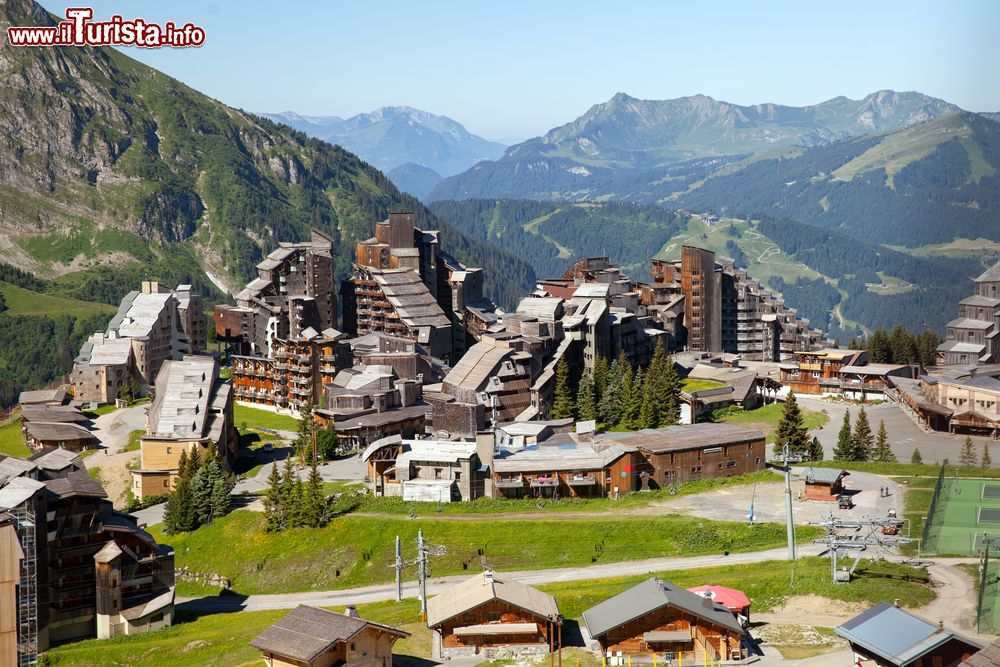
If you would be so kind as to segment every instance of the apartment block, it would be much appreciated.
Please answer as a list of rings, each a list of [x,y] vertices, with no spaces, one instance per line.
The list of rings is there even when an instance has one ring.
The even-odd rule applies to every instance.
[[[210,356],[190,355],[181,360],[170,360],[164,363],[156,379],[154,401],[148,406],[146,432],[140,438],[141,456],[139,469],[131,471],[133,491],[137,497],[162,494],[172,490],[177,480],[179,459],[182,452],[190,452],[197,448],[202,459],[211,451],[225,469],[229,469],[237,454],[238,439],[233,422],[233,398],[232,383],[219,377],[218,363]]]
[[[946,340],[937,348],[937,364],[941,366],[991,364],[1000,363],[1000,261],[974,280],[975,293],[960,302],[958,317],[947,324]]]
[[[217,338],[228,344],[235,354],[253,356],[269,356],[275,339],[298,339],[306,329],[323,331],[337,326],[337,311],[333,239],[314,228],[309,241],[294,243],[283,242],[257,265],[258,276],[235,295],[236,306],[216,305],[213,311]]]

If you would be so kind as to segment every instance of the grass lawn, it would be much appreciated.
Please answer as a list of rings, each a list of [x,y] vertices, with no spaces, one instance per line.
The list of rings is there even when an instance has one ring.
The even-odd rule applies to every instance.
[[[24,458],[30,455],[29,448],[25,445],[19,416],[3,424],[0,428],[0,454]]]
[[[775,403],[750,411],[731,412],[718,419],[719,422],[737,424],[751,428],[759,429],[767,434],[767,442],[771,444],[774,440],[774,433],[782,416],[784,408],[784,403]],[[800,406],[805,427],[810,431],[826,424],[829,420],[829,416],[817,411],[807,409]]]
[[[723,387],[727,385],[723,383],[709,380],[685,378],[682,382],[682,391],[688,392],[692,392]]]
[[[446,503],[408,502],[399,497],[378,497],[367,495],[357,501],[349,511],[394,514],[480,514],[526,512],[615,512],[630,508],[645,506],[655,502],[662,502],[688,495],[728,487],[781,481],[781,477],[768,469],[739,476],[708,479],[679,484],[675,493],[671,494],[667,488],[640,493],[630,493],[617,500],[605,498],[565,498],[555,501],[543,501],[533,498],[481,498],[471,501]]]
[[[198,573],[217,573],[232,580],[234,591],[243,594],[289,592],[343,588],[391,581],[395,535],[399,535],[404,546],[404,558],[411,558],[419,528],[429,543],[443,547],[445,553],[432,559],[434,577],[475,570],[482,559],[500,571],[578,566],[649,558],[752,551],[780,547],[785,543],[784,525],[758,524],[752,528],[741,522],[720,522],[677,516],[598,518],[559,523],[543,520],[420,520],[341,516],[322,529],[301,528],[274,533],[263,532],[264,515],[241,509],[191,533],[164,536],[161,524],[150,528],[157,540],[175,548],[178,568],[185,566]],[[821,533],[816,527],[802,526],[797,529],[800,540],[812,539]]]
[[[9,283],[0,282],[0,290],[8,307],[4,315],[52,315],[67,314],[81,317],[97,314],[113,315],[116,308],[106,304],[86,301],[30,291]]]
[[[59,646],[47,653],[50,665],[79,665],[83,667],[128,664],[153,664],[164,667],[186,667],[198,665],[232,666],[254,662],[258,654],[246,644],[265,627],[284,615],[288,610],[269,610],[226,614],[211,614],[198,617],[180,611],[175,626],[157,632],[107,640],[91,640]],[[934,597],[923,571],[900,565],[883,563],[859,565],[858,576],[849,586],[830,583],[828,559],[815,557],[801,559],[794,564],[784,561],[658,573],[663,578],[684,587],[710,582],[741,587],[751,599],[754,611],[768,611],[792,595],[814,594],[835,599],[871,603],[898,597],[907,606],[920,606]],[[395,654],[426,658],[430,656],[430,632],[419,620],[419,602],[408,598],[400,603],[390,601],[358,605],[361,617],[407,630],[412,636],[395,644]],[[555,584],[539,587],[555,597],[562,613],[567,619],[578,620],[585,609],[645,579],[648,575]],[[567,649],[562,656],[569,666],[579,659],[581,667],[596,667],[599,659],[587,652],[577,649]],[[549,663],[547,659],[538,661],[539,667]]]
[[[234,422],[239,430],[258,428],[277,430],[297,431],[299,420],[287,415],[280,415],[271,411],[253,408],[237,403],[234,407]]]
[[[121,451],[126,452],[139,451],[140,447],[140,439],[145,433],[145,429],[138,429],[130,432],[129,434],[128,441],[125,446]]]
[[[270,457],[261,456],[263,447],[269,443],[275,448],[283,446],[287,441],[267,432],[247,430],[240,433],[239,456],[234,467],[234,473],[247,477],[252,477],[256,475],[264,464],[270,461]]]

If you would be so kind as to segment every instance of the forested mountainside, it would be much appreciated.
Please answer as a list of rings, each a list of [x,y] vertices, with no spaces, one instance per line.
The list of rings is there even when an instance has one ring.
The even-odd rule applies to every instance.
[[[648,279],[647,262],[652,257],[678,259],[682,244],[706,247],[731,258],[767,285],[784,293],[787,302],[817,326],[845,338],[860,331],[901,324],[913,330],[929,328],[942,332],[944,323],[953,318],[959,300],[971,291],[970,279],[997,255],[920,256],[852,238],[839,232],[771,216],[750,216],[750,220],[684,214],[655,205],[608,201],[580,203],[493,199],[432,202],[431,207],[435,213],[479,241],[514,250],[533,267],[539,277],[559,276],[576,259],[607,254],[634,279]]]

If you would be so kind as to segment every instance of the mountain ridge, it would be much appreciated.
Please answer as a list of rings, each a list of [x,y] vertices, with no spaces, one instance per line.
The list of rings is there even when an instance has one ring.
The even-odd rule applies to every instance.
[[[306,116],[293,112],[263,113],[259,115],[290,126],[309,135],[344,147],[386,172],[408,163],[416,164],[433,170],[443,176],[450,176],[463,171],[479,161],[499,157],[503,154],[504,146],[471,133],[460,123],[451,118],[405,105],[380,107],[370,112],[360,113],[347,118],[336,116]]]

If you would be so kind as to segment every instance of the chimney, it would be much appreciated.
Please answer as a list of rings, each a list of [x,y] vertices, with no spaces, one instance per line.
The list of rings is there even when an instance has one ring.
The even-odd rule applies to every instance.
[[[344,614],[349,617],[354,618],[360,618],[360,615],[356,609],[355,605],[348,605],[345,610]]]
[[[900,606],[900,600],[899,598],[895,598],[893,603],[894,607],[899,608]]]
[[[943,620],[939,620],[938,623],[938,632],[943,632],[945,628],[944,627]]]
[[[492,585],[494,582],[494,572],[490,569],[484,570],[484,585]]]

